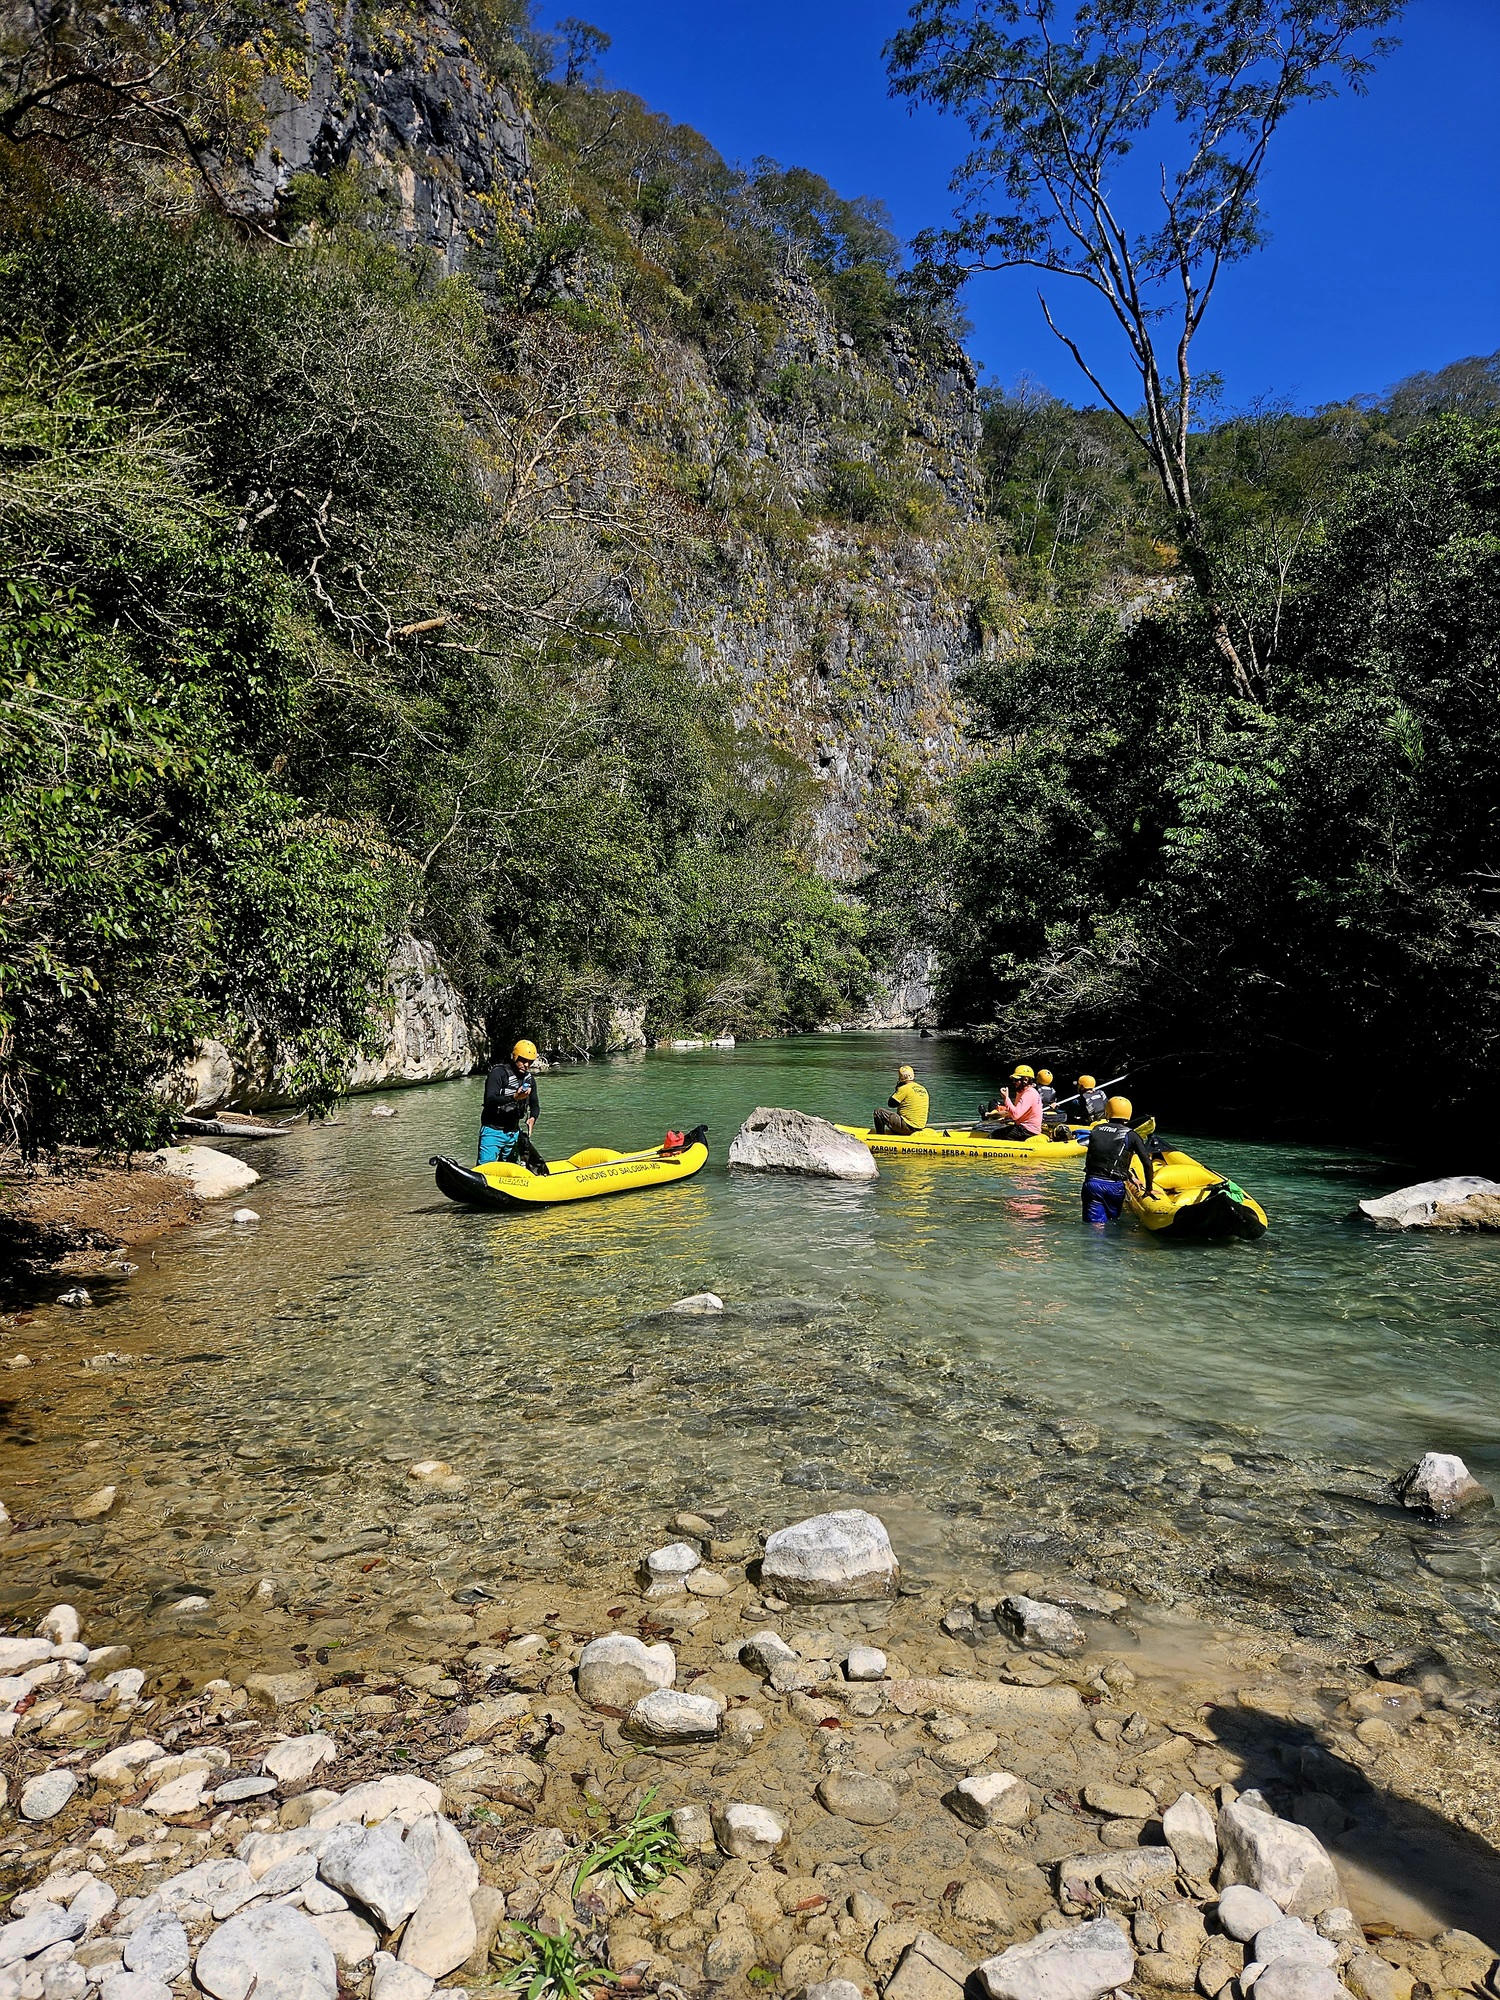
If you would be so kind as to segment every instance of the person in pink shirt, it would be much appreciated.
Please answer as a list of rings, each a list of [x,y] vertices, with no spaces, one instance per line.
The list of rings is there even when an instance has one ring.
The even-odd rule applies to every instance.
[[[1035,1083],[1035,1072],[1029,1064],[1017,1064],[1009,1083],[1021,1086],[1014,1096],[1005,1089],[985,1117],[997,1122],[983,1126],[985,1136],[1021,1139],[1037,1136],[1042,1130],[1044,1112],[1043,1102]]]

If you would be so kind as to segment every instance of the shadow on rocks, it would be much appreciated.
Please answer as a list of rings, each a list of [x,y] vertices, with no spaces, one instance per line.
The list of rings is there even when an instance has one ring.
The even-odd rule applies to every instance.
[[[1378,1786],[1364,1770],[1327,1748],[1315,1728],[1243,1706],[1211,1709],[1206,1720],[1223,1746],[1244,1760],[1239,1790],[1259,1789],[1279,1815],[1309,1827],[1343,1868],[1368,1876],[1424,1906],[1439,1929],[1458,1928],[1473,1932],[1500,1953],[1500,1854],[1488,1843],[1427,1807]]]

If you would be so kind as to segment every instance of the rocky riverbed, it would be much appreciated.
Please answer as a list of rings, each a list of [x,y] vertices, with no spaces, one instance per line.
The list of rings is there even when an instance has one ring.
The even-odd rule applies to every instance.
[[[756,1531],[717,1507],[665,1519],[660,1543],[577,1584],[555,1578],[466,1595],[344,1644],[319,1644],[319,1621],[280,1611],[281,1664],[246,1658],[204,1678],[192,1634],[142,1663],[64,1604],[0,1642],[0,1763],[7,1789],[0,1857],[12,1899],[0,1935],[0,2000],[159,2000],[203,1990],[219,2000],[420,2000],[432,1990],[551,1975],[668,1995],[766,1989],[823,2000],[960,2000],[1093,2000],[1120,1990],[1288,2000],[1402,2000],[1493,1989],[1500,1864],[1460,1823],[1492,1823],[1500,1776],[1493,1728],[1442,1670],[1237,1626],[1170,1618],[1095,1574],[1013,1571],[975,1600],[929,1589],[904,1572],[877,1515],[849,1509]],[[417,1462],[406,1476],[438,1492],[458,1477],[441,1462]]]

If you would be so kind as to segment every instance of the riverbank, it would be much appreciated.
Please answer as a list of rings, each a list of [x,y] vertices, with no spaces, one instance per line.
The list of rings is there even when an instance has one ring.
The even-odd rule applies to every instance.
[[[264,1641],[218,1671],[208,1600],[177,1599],[180,1635],[128,1656],[64,1608],[40,1621],[55,1649],[0,1638],[0,1660],[33,1683],[0,1750],[10,1801],[0,1852],[21,1922],[58,1927],[45,1991],[83,1993],[133,1968],[161,1986],[119,1988],[112,2000],[158,2000],[201,1951],[197,1984],[226,2000],[271,1965],[267,1937],[301,1945],[310,2000],[341,1992],[420,2000],[435,1978],[463,1988],[490,1983],[530,1949],[519,1923],[574,1939],[578,1965],[605,1962],[630,1991],[801,1994],[845,1980],[866,2000],[958,2000],[976,1966],[993,1996],[1052,1992],[1009,1948],[1067,1932],[1079,1950],[1113,1949],[1112,1975],[1082,1989],[1239,1995],[1242,1971],[1256,1956],[1327,1965],[1356,2000],[1488,1990],[1500,1922],[1500,1861],[1454,1825],[1500,1825],[1500,1756],[1492,1728],[1413,1674],[1384,1681],[1324,1648],[1250,1628],[1172,1622],[1089,1577],[1015,1572],[976,1605],[901,1578],[895,1595],[789,1604],[762,1575],[763,1537],[729,1514],[681,1511],[648,1567],[610,1565],[586,1589],[549,1577],[495,1595],[433,1594],[381,1632],[277,1602],[274,1578],[246,1578]],[[673,1865],[660,1885],[578,1870],[643,1813],[674,1817],[632,1848]],[[404,1473],[413,1493],[453,1494],[464,1482],[450,1466],[422,1461]],[[332,1828],[382,1822],[393,1850],[346,1855]],[[406,1902],[380,1893],[401,1870],[400,1834],[424,1869]],[[1235,1881],[1273,1894],[1278,1908],[1224,1892]]]
[[[50,1278],[124,1276],[122,1252],[198,1219],[203,1207],[183,1180],[168,1175],[148,1158],[119,1165],[71,1149],[45,1166],[13,1165],[5,1169],[0,1185],[0,1303],[12,1307],[34,1297],[38,1286]]]

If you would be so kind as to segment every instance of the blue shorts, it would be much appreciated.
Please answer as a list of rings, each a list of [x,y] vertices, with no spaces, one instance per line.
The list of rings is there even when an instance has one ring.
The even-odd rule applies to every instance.
[[[1083,1221],[1092,1224],[1106,1224],[1118,1220],[1122,1210],[1126,1188],[1126,1181],[1099,1177],[1088,1177],[1083,1181],[1080,1193]]]
[[[497,1128],[481,1126],[477,1163],[480,1165],[510,1160],[514,1155],[521,1135],[519,1131],[509,1132]]]

